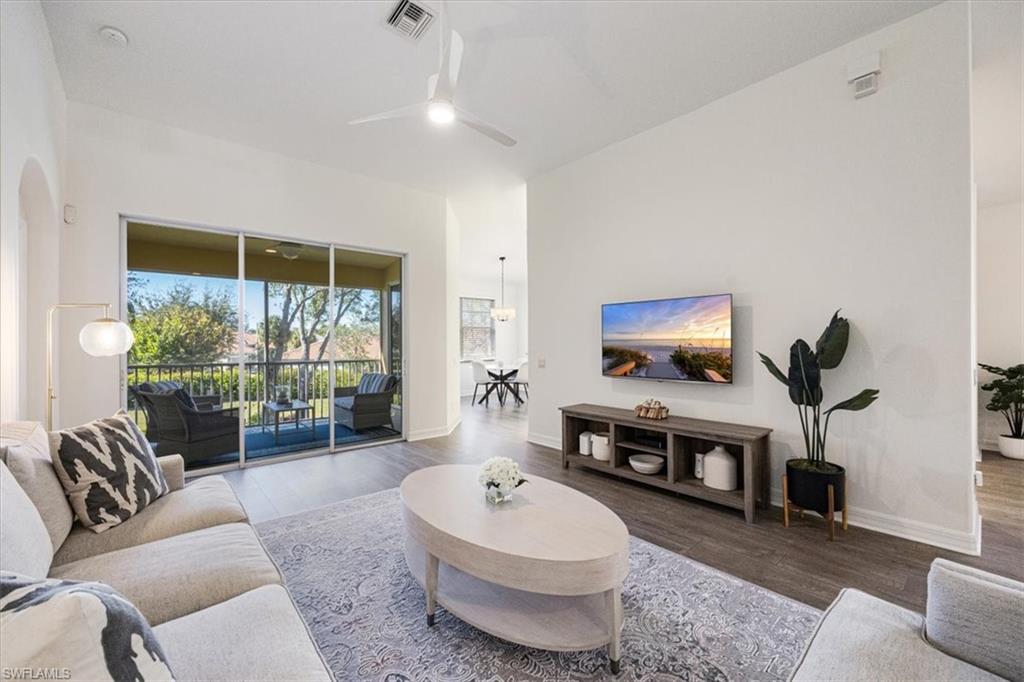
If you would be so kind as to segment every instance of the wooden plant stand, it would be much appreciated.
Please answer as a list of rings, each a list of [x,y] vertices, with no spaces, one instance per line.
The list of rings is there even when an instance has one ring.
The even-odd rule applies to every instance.
[[[835,541],[835,530],[834,485],[828,484],[828,511],[825,517],[828,533],[828,541]],[[783,474],[782,479],[784,522],[784,527],[789,528],[789,511],[797,511],[802,518],[805,510],[791,503],[788,496],[788,476]],[[846,493],[845,479],[843,485],[843,496],[844,506],[842,510],[841,529],[845,532],[848,528],[848,516],[847,512],[848,500]]]

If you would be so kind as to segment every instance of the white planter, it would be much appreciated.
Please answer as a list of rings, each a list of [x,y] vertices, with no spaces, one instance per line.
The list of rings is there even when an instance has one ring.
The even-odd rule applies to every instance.
[[[1004,457],[1021,460],[1024,460],[1024,438],[1015,438],[1004,435],[999,435],[999,451]]]

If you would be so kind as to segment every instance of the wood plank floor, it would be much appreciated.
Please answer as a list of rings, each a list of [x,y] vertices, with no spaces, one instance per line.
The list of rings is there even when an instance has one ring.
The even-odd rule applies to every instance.
[[[975,558],[902,539],[852,527],[834,543],[826,543],[823,522],[810,516],[784,529],[779,509],[762,515],[757,525],[746,525],[741,512],[728,510],[582,469],[562,470],[557,451],[526,443],[526,408],[473,407],[463,400],[461,426],[449,437],[383,446],[233,471],[223,475],[233,486],[255,522],[286,515],[397,486],[406,474],[419,468],[441,463],[476,463],[499,454],[517,459],[524,471],[559,481],[595,497],[620,515],[632,534],[668,549],[816,607],[825,608],[843,587],[855,587],[919,611],[924,609],[928,566],[934,557],[944,557],[1024,580],[1024,464],[987,454],[982,464],[986,484],[980,497],[983,516],[983,554]]]

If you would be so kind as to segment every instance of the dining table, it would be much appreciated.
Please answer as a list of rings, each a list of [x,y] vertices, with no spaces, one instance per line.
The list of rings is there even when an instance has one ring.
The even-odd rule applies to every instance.
[[[503,406],[508,395],[512,395],[517,405],[524,404],[515,382],[518,372],[518,367],[505,367],[499,364],[485,365],[489,375],[494,381],[487,388],[484,394],[477,403],[484,404],[492,393],[497,392],[499,403]]]

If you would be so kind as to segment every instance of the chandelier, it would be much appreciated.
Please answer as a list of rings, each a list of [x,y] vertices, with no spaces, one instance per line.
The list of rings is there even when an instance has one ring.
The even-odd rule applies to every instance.
[[[515,307],[505,307],[504,290],[504,268],[506,256],[499,257],[500,265],[500,283],[501,307],[492,307],[490,313],[492,318],[499,322],[506,322],[515,319],[516,314]]]

